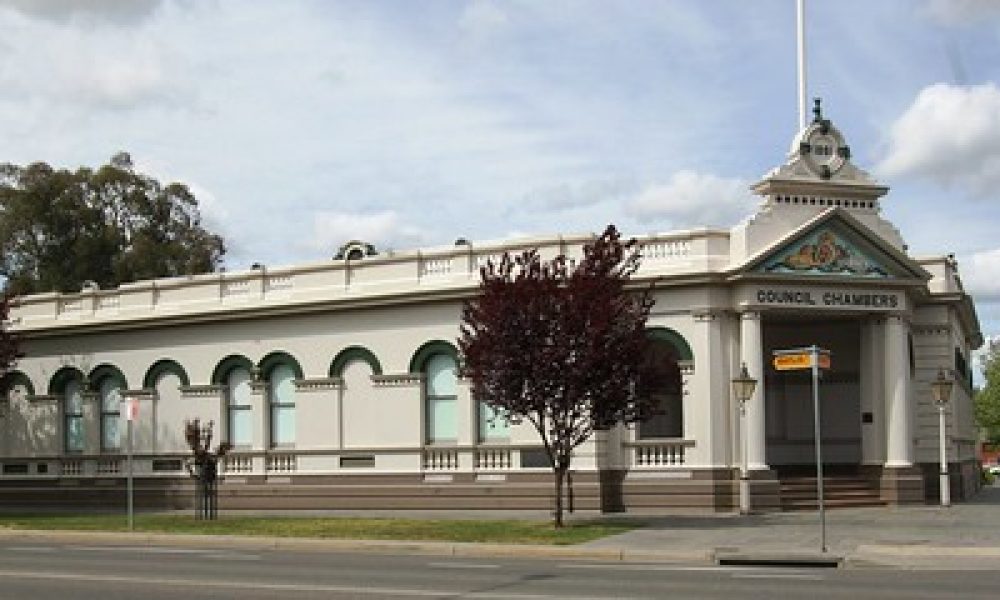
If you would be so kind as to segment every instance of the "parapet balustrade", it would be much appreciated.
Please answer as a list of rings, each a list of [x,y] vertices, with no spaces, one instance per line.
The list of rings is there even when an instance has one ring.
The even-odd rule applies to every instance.
[[[216,273],[130,283],[111,290],[88,288],[78,293],[46,293],[20,298],[11,315],[14,328],[25,331],[60,326],[138,320],[259,308],[279,304],[283,306],[320,301],[348,301],[369,296],[406,294],[438,288],[473,289],[478,280],[480,268],[490,261],[498,262],[504,251],[515,253],[527,248],[537,248],[544,259],[563,254],[574,260],[581,258],[583,244],[592,240],[590,236],[513,241],[507,245],[468,245],[395,254],[387,253],[358,260],[341,260],[279,268],[257,268],[246,271]],[[685,268],[691,258],[719,255],[718,241],[726,237],[718,232],[698,231],[641,238],[643,261],[638,276],[652,276]]]

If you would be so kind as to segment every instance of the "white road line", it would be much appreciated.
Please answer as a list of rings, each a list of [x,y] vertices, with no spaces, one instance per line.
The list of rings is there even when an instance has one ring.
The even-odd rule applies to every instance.
[[[226,553],[212,553],[203,555],[204,558],[213,559],[235,561],[258,561],[263,559],[260,555],[246,554]]]
[[[561,568],[589,570],[599,568],[621,571],[663,571],[700,572],[727,572],[748,571],[752,570],[759,571],[760,567],[704,566],[692,566],[677,564],[639,564],[617,563],[565,563],[557,565]]]
[[[66,546],[67,550],[94,552],[100,551],[109,552],[143,553],[154,554],[201,554],[218,553],[218,550],[208,549],[181,548],[161,547],[125,546]]]
[[[8,546],[1,549],[5,551],[22,552],[31,552],[46,553],[53,552],[57,549],[52,547],[34,546]]]
[[[278,592],[342,593],[344,594],[416,597],[451,598],[473,598],[487,600],[549,600],[558,599],[589,600],[606,600],[597,598],[590,599],[577,596],[559,596],[544,594],[526,594],[491,592],[470,592],[459,590],[396,588],[326,585],[291,584],[274,584],[262,582],[177,579],[99,575],[84,573],[0,570],[0,581],[4,578],[18,579],[61,580],[76,582],[139,584],[146,586],[155,585],[170,587],[187,587],[246,590],[268,590]]]
[[[214,549],[200,549],[132,546],[67,546],[66,549],[74,551],[95,552],[99,551],[108,552],[121,552],[132,554],[177,555],[191,555],[211,559],[245,561],[261,560],[262,556],[255,554],[243,553]]]
[[[426,565],[433,568],[452,569],[499,569],[502,565],[494,564],[486,564],[468,563],[456,562],[452,563],[438,562],[432,562]]]

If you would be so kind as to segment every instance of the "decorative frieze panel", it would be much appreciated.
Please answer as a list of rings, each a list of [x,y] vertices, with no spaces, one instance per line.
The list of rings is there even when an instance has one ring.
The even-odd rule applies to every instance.
[[[404,373],[402,374],[375,374],[371,376],[372,381],[375,387],[401,387],[416,386],[420,385],[424,378],[423,374],[417,373]]]
[[[422,261],[421,274],[424,276],[438,276],[451,274],[452,270],[452,258],[442,258],[440,259],[426,259]]]
[[[339,389],[343,387],[343,379],[340,377],[334,377],[332,378],[322,378],[295,380],[294,382],[296,391],[305,392],[315,392]]]
[[[201,397],[218,396],[223,392],[224,386],[212,384],[214,385],[203,385],[183,386],[179,387],[182,397]]]

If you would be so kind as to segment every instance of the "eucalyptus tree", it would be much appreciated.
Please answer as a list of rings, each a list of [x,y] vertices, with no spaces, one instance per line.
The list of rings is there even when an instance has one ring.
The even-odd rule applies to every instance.
[[[118,153],[106,164],[97,168],[59,169],[41,161],[23,166],[0,164],[0,277],[6,279],[5,291],[14,295],[52,291],[78,291],[90,281],[104,289],[140,279],[210,272],[218,267],[226,249],[222,238],[204,228],[196,197],[185,184],[175,182],[164,184],[136,170],[128,153]]]

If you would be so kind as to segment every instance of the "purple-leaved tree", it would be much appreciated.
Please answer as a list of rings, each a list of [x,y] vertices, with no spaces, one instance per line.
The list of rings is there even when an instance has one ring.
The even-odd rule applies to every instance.
[[[643,370],[648,369],[646,325],[652,301],[648,291],[631,291],[627,284],[640,265],[640,250],[635,240],[623,241],[614,226],[610,226],[594,242],[585,246],[583,258],[573,262],[562,256],[543,261],[535,249],[512,256],[505,252],[498,264],[490,262],[481,271],[480,293],[464,305],[459,343],[463,359],[463,372],[471,381],[475,398],[491,407],[503,418],[531,423],[538,432],[554,473],[554,525],[563,527],[563,490],[574,449],[588,439],[595,430],[642,420],[654,409],[641,391]]]

